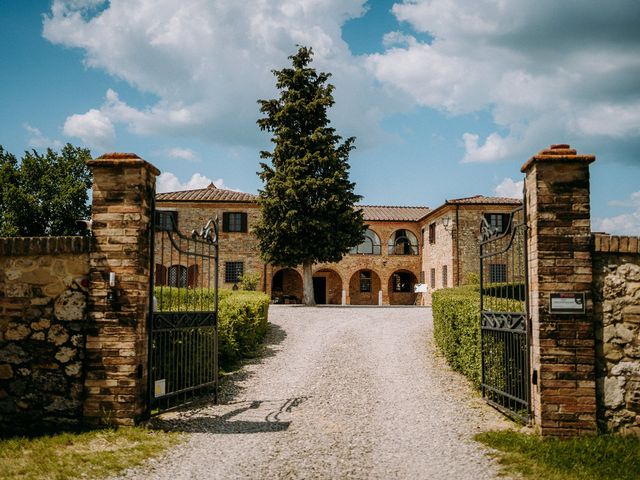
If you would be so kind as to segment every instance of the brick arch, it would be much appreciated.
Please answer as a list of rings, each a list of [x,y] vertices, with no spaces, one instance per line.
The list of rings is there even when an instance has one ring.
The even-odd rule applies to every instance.
[[[387,253],[395,255],[418,255],[420,247],[420,235],[416,233],[416,232],[409,228],[404,228],[400,229],[395,229],[391,234],[387,240]],[[414,237],[415,245],[411,244],[412,249],[408,246],[409,250],[404,250],[401,245],[396,244],[394,249],[394,243],[396,234],[403,231],[410,233]],[[405,235],[408,240],[412,240],[409,236]],[[402,253],[410,251],[412,253]]]
[[[273,273],[272,280],[272,299],[277,303],[301,303],[303,296],[303,282],[302,277],[299,272],[291,268],[281,268]]]
[[[415,303],[416,295],[414,289],[417,279],[414,273],[405,269],[400,269],[393,272],[390,276],[387,283],[388,287],[389,305],[412,305]],[[409,290],[407,291],[396,291],[399,289],[404,290]]]
[[[381,289],[382,285],[379,275],[372,269],[360,269],[351,275],[349,283],[349,290],[350,304],[355,305],[378,305],[378,293]],[[361,273],[370,273],[370,292],[365,292],[361,291]]]
[[[342,303],[342,299],[343,281],[341,275],[336,270],[329,268],[320,268],[313,272],[313,278],[325,278],[326,284],[326,304],[333,304],[338,305]]]

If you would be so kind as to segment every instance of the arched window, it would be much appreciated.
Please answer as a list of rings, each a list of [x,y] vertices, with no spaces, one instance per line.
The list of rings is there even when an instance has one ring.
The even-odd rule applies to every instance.
[[[396,230],[389,240],[388,245],[388,253],[395,255],[418,255],[418,244],[416,236],[411,231],[404,229]]]
[[[174,287],[182,287],[182,288],[187,286],[187,267],[180,265],[174,265],[168,268],[168,285]]]
[[[350,251],[351,254],[370,254],[381,255],[381,245],[380,240],[378,236],[373,230],[367,229],[365,233],[365,237],[362,243],[357,246],[352,248]]]

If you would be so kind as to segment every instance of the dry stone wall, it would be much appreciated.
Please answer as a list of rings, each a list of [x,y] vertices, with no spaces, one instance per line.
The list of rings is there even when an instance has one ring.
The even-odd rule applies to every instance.
[[[615,237],[595,234],[594,239],[594,280],[593,291],[596,334],[598,349],[597,379],[598,393],[598,419],[602,430],[640,435],[640,252],[638,248],[640,241],[637,237]]]
[[[0,238],[0,430],[1,434],[27,433],[80,426],[82,413],[84,345],[87,314],[87,276],[89,269],[89,255],[90,239],[81,237],[50,237],[46,238]]]

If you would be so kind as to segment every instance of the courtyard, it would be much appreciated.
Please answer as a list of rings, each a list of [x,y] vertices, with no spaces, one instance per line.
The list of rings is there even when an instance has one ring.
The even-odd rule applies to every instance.
[[[452,372],[437,354],[433,345],[431,309],[426,308],[304,307],[273,305],[269,308],[271,326],[263,356],[246,365],[226,383],[221,406],[202,405],[177,412],[169,412],[153,419],[157,427],[192,433],[188,441],[172,450],[161,460],[153,461],[143,468],[129,471],[124,478],[180,479],[185,478],[461,478],[487,479],[497,477],[497,468],[483,447],[471,438],[478,432],[509,427],[509,423],[480,399],[464,378]]]

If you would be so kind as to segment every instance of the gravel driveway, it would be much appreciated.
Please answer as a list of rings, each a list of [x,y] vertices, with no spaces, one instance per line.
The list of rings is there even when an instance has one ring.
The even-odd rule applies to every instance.
[[[442,359],[435,354],[432,337],[431,309],[422,308],[308,308],[293,306],[272,306],[270,312],[271,329],[267,356],[248,365],[227,389],[223,405],[198,407],[184,412],[166,414],[155,420],[169,427],[193,433],[187,442],[171,451],[167,456],[127,473],[126,478],[177,479],[195,478],[246,479],[294,478],[451,479],[487,479],[497,477],[497,469],[482,447],[471,438],[477,431],[508,426],[507,422],[473,393],[464,379],[450,371]]]

